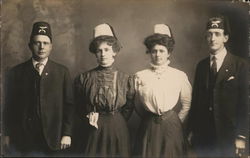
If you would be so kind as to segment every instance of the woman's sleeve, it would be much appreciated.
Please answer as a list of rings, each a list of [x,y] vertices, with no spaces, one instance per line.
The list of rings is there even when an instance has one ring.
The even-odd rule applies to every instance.
[[[74,83],[74,93],[76,108],[76,113],[78,113],[81,117],[86,116],[88,112],[87,113],[86,104],[86,99],[84,94],[84,90],[85,90],[84,86],[86,82],[87,76],[86,74],[81,74],[75,78]]]
[[[134,104],[135,88],[135,82],[133,78],[133,76],[129,76],[127,86],[127,90],[128,88],[126,95],[126,103],[122,108],[122,114],[126,120],[130,120],[129,119],[134,109]]]
[[[144,108],[141,102],[140,101],[139,97],[137,92],[139,91],[139,87],[142,83],[140,82],[142,82],[140,78],[136,73],[133,77],[134,83],[135,95],[134,99],[135,109],[136,113],[142,118],[144,118],[148,113]]]
[[[185,119],[189,111],[191,105],[192,93],[192,88],[190,83],[186,74],[184,74],[183,77],[181,85],[180,99],[182,106],[182,107],[178,115],[182,122],[184,122]]]

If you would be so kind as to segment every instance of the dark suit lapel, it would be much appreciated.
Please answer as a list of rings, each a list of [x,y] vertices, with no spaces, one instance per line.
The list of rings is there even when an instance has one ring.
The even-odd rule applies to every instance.
[[[23,100],[22,100],[24,104],[22,105],[25,112],[27,112],[31,105],[32,107],[33,105],[30,99],[31,99],[30,97],[34,91],[33,92],[34,84],[34,80],[37,74],[38,75],[39,75],[35,68],[34,68],[32,60],[32,58],[25,63],[24,68],[20,75],[21,81],[19,84],[23,84],[20,86],[24,87],[21,89],[22,93]]]
[[[204,73],[204,80],[206,87],[207,90],[209,87],[209,80],[210,66],[210,61],[209,57],[204,61],[203,70],[202,68],[203,72],[201,73]]]
[[[32,59],[31,59],[27,61],[24,72],[24,75],[28,75],[29,76],[25,76],[30,79],[32,78],[34,77],[32,77],[34,73],[38,73],[34,67],[33,64]]]
[[[218,72],[217,75],[216,84],[219,84],[224,78],[228,76],[228,72],[229,73],[231,69],[230,70],[232,63],[232,57],[230,53],[227,53],[227,55],[225,57],[221,67]]]

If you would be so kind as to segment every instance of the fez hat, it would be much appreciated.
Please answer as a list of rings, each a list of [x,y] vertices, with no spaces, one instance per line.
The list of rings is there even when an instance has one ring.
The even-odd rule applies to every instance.
[[[44,35],[49,37],[52,42],[52,37],[51,28],[49,24],[47,22],[39,21],[40,22],[35,22],[33,25],[32,31],[31,34],[30,39],[31,41],[33,37],[37,35]]]
[[[217,16],[210,18],[208,21],[207,26],[207,30],[212,29],[223,29],[225,33],[225,34],[229,34],[230,32],[229,23],[227,18],[223,16]]]

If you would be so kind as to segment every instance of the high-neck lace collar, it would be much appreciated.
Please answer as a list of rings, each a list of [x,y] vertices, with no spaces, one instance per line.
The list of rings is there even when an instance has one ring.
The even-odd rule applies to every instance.
[[[150,63],[151,67],[151,69],[156,75],[156,77],[157,75],[159,79],[160,77],[163,73],[167,71],[169,63],[170,63],[169,59],[167,62],[161,65],[156,65],[152,63]]]
[[[156,70],[157,72],[157,70],[166,69],[168,66],[170,62],[168,59],[167,62],[161,65],[156,65],[152,63],[150,63],[150,65],[152,69],[152,70]]]
[[[98,72],[99,71],[108,72],[113,72],[117,70],[117,69],[112,65],[108,67],[104,67],[100,65],[97,67]]]

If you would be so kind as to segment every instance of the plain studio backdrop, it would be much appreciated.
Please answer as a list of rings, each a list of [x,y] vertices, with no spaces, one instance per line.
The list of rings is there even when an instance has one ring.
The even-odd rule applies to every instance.
[[[189,1],[184,2],[180,0],[173,1],[145,0],[76,0],[3,0],[2,4],[1,51],[1,72],[2,84],[4,83],[3,79],[4,73],[11,67],[27,60],[31,57],[31,53],[28,47],[29,38],[33,23],[37,21],[46,21],[51,24],[53,40],[53,49],[50,58],[68,67],[73,80],[79,73],[84,72],[97,66],[95,56],[88,51],[89,44],[93,37],[93,30],[96,25],[103,23],[108,23],[114,28],[116,35],[123,47],[116,59],[115,64],[121,70],[129,74],[132,74],[147,67],[150,61],[149,56],[145,54],[146,49],[143,44],[144,38],[153,33],[153,28],[154,24],[161,23],[167,24],[171,27],[176,44],[170,59],[170,65],[183,71],[187,74],[191,83],[193,82],[196,64],[208,54],[205,38],[205,33],[206,23],[209,17],[219,13],[228,16],[229,21],[231,28],[231,32],[228,49],[234,54],[247,58],[249,50],[248,45],[248,4],[224,1],[205,1],[201,2]],[[129,126],[133,137],[136,129],[140,120],[134,113],[129,122]]]

